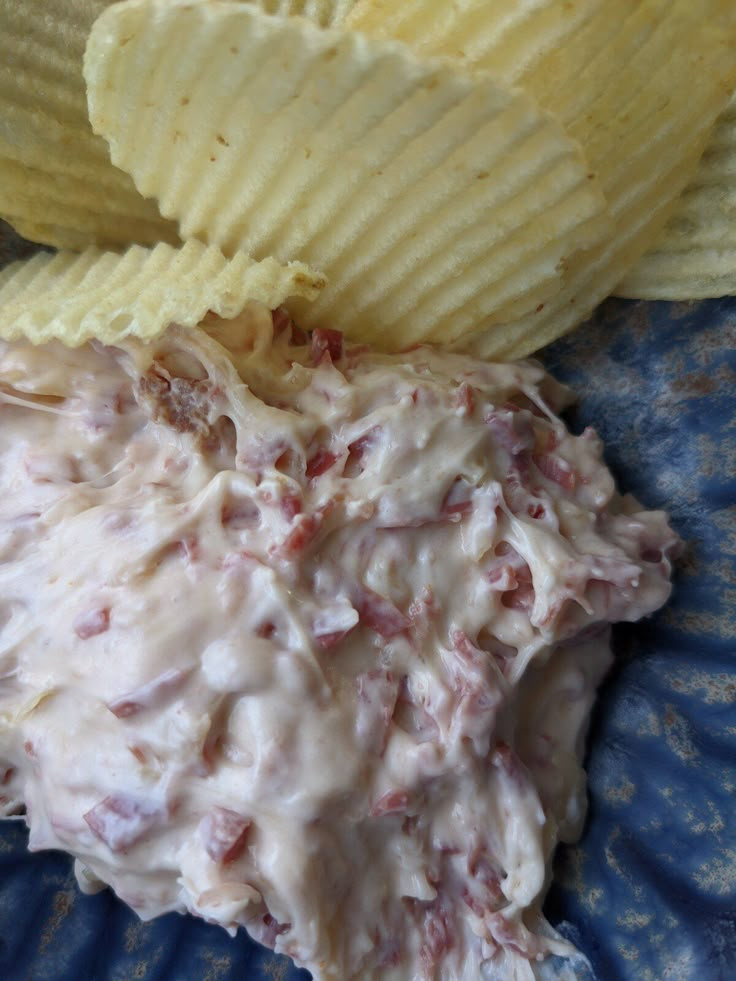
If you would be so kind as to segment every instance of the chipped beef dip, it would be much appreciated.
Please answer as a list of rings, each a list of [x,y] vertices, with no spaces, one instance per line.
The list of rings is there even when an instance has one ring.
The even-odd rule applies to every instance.
[[[348,347],[330,330],[304,335],[284,314],[253,305],[236,322],[215,321],[193,331],[172,326],[155,345],[126,341],[120,347],[0,344],[0,783],[0,813],[26,816],[32,849],[60,848],[76,855],[78,878],[90,890],[105,882],[144,918],[185,909],[234,931],[238,925],[326,980],[530,978],[546,954],[570,952],[539,913],[554,844],[578,837],[585,810],[582,738],[595,691],[610,661],[606,624],[645,616],[666,602],[675,537],[663,516],[616,492],[593,430],[573,437],[556,416],[567,396],[534,362],[498,366],[421,347],[397,358]]]

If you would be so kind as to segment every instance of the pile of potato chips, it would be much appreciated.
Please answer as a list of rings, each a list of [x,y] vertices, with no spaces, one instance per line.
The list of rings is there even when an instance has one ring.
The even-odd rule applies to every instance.
[[[152,336],[172,320],[195,323],[207,310],[238,311],[250,296],[276,305],[286,299],[304,327],[328,326],[391,351],[422,342],[441,343],[503,360],[524,356],[576,326],[610,293],[649,298],[694,298],[736,291],[736,228],[729,218],[736,203],[736,4],[729,0],[298,0],[63,0],[0,0],[0,214],[27,238],[70,251],[13,266],[0,277],[0,334],[81,343],[90,337]]]

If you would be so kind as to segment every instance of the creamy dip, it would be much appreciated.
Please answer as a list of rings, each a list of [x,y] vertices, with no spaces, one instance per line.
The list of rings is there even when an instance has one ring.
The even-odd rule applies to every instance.
[[[79,882],[90,890],[105,882],[144,918],[185,909],[234,931],[239,926],[325,979],[532,978],[536,961],[571,949],[545,925],[540,910],[554,846],[579,836],[585,809],[582,740],[594,693],[609,663],[607,623],[644,617],[666,601],[675,538],[664,517],[617,493],[592,429],[573,437],[557,417],[568,396],[535,362],[497,366],[423,347],[397,357],[344,346],[340,334],[322,329],[307,338],[284,313],[253,305],[235,322],[212,321],[193,331],[172,326],[156,344],[121,343],[120,347],[0,344],[0,814],[26,816],[32,849],[61,848],[76,856]]]

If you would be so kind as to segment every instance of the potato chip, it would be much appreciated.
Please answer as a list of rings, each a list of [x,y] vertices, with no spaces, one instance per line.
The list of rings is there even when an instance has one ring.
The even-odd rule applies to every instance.
[[[146,202],[136,193],[135,203],[138,214],[132,215],[129,211],[117,212],[117,206],[125,207],[128,201],[114,196],[110,198],[105,209],[99,211],[100,187],[88,180],[56,173],[52,179],[47,170],[40,170],[0,157],[0,214],[25,238],[56,247],[80,251],[93,242],[100,246],[115,249],[125,242],[144,241],[155,242],[162,238],[171,242],[179,241],[175,226],[162,220],[157,210],[152,218],[146,217],[150,202]],[[137,207],[141,202],[145,209]]]
[[[411,3],[397,3],[393,0],[358,0],[344,19],[345,28],[362,32],[374,38],[401,40],[424,57],[447,57],[467,70],[488,71],[505,84],[518,85],[525,71],[552,50],[564,51],[569,39],[595,16],[611,0],[576,0],[572,2],[550,2],[546,0],[459,0],[447,4],[446,0],[417,0]]]
[[[274,254],[281,262],[298,257],[324,272],[330,284],[314,306],[299,311],[307,327],[325,323],[390,348],[400,348],[429,337],[446,341],[488,323],[531,311],[559,291],[564,268],[578,249],[601,242],[609,230],[605,204],[574,141],[527,96],[413,57],[401,44],[371,42],[358,35],[319,29],[300,18],[271,18],[245,4],[136,1],[112,6],[94,25],[85,60],[92,123],[109,140],[114,162],[131,173],[143,194],[157,197],[163,214],[181,221],[181,235],[215,242],[229,254],[240,248],[258,258]]]
[[[345,22],[347,26],[383,36],[397,36],[424,55],[440,55],[525,88],[560,118],[583,147],[608,199],[617,230],[611,241],[576,256],[568,265],[565,289],[536,313],[480,339],[474,349],[493,358],[525,355],[579,324],[610,293],[637,259],[654,243],[676,199],[694,173],[710,129],[727,100],[736,76],[736,59],[733,54],[735,9],[731,0],[562,0],[525,0],[513,5],[504,0],[460,0],[452,5],[431,0],[399,5],[360,0]]]
[[[696,176],[688,186],[654,247],[629,272],[615,291],[617,295],[632,298],[682,300],[724,296],[736,293],[736,98],[733,98],[727,110],[720,118],[711,136]]]
[[[284,267],[272,258],[259,263],[242,254],[227,260],[217,248],[192,241],[177,249],[163,243],[151,249],[133,245],[122,255],[90,248],[80,254],[68,252],[38,254],[28,260],[13,263],[0,272],[0,337],[10,341],[24,336],[34,344],[56,339],[73,348],[93,339],[112,344],[130,336],[150,340],[161,334],[172,321],[188,328],[199,323],[209,311],[229,320],[239,314],[249,300],[256,300],[274,309],[294,295],[313,300],[324,286],[324,279],[299,262]]]
[[[128,175],[112,166],[106,142],[93,134],[88,121],[82,61],[87,34],[96,16],[107,6],[106,0],[65,0],[60,4],[43,0],[0,0],[0,160],[2,164],[0,214],[18,229],[47,244],[79,247],[89,243],[116,247],[135,241],[143,244],[178,240],[175,225],[162,219],[155,204],[140,197]]]
[[[339,25],[346,17],[357,0],[251,0],[259,7],[270,15],[286,16],[302,16],[312,21],[322,27],[330,27]]]

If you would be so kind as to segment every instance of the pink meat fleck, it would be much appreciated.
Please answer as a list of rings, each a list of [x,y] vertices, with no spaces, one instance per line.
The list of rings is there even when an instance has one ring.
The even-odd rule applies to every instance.
[[[389,731],[399,691],[399,683],[390,672],[375,670],[359,675],[356,679],[357,697],[355,725],[358,742],[367,752],[382,755],[388,741]]]
[[[104,633],[109,629],[110,623],[110,609],[106,607],[99,607],[88,610],[76,617],[73,623],[73,628],[78,637],[82,640],[86,640],[90,638]]]
[[[502,699],[497,672],[491,654],[476,647],[464,631],[457,630],[452,635],[453,646],[448,664],[449,671],[452,678],[457,698],[452,717],[452,728],[458,736],[471,740],[480,756],[486,752],[497,709]]]
[[[515,457],[532,448],[534,444],[534,433],[530,417],[525,413],[508,409],[492,409],[485,414],[485,422],[494,438],[495,442],[508,452],[511,456]]]
[[[391,601],[366,587],[360,586],[354,604],[360,615],[362,623],[385,639],[390,639],[406,630],[410,625],[410,621]]]
[[[322,475],[332,468],[337,461],[338,457],[324,448],[320,448],[307,462],[306,469],[306,477],[309,481]]]
[[[422,945],[420,955],[425,966],[431,972],[453,945],[452,933],[447,912],[434,903],[425,913],[423,926],[424,932],[424,941]]]
[[[264,945],[273,949],[275,945],[277,937],[287,932],[291,929],[291,923],[279,923],[269,912],[263,916],[262,921],[264,925],[265,929],[261,931],[259,939]]]
[[[409,803],[409,796],[407,792],[403,790],[395,789],[384,794],[373,804],[370,810],[370,815],[374,817],[378,817],[405,813]]]
[[[137,714],[144,710],[159,707],[170,697],[180,691],[191,672],[178,669],[170,669],[153,680],[111,702],[107,706],[110,711],[119,718],[127,718]]]
[[[321,525],[320,515],[310,515],[298,514],[295,519],[291,530],[283,542],[279,551],[285,556],[290,557],[301,555],[312,543],[317,536]]]
[[[489,856],[482,846],[476,846],[468,856],[468,873],[470,878],[467,885],[462,894],[463,900],[476,915],[483,917],[486,913],[497,911],[509,903],[501,888],[501,875]]]
[[[289,336],[291,343],[298,345],[305,344],[308,339],[306,333],[295,325],[289,312],[282,306],[272,312],[273,331],[275,338],[289,330]]]
[[[534,463],[543,476],[560,486],[564,490],[570,492],[574,491],[578,482],[577,475],[569,463],[560,457],[549,453],[534,455]]]
[[[343,335],[338,331],[329,329],[317,328],[312,332],[311,339],[312,346],[311,351],[314,365],[318,366],[326,362],[337,362],[343,355]]]
[[[292,521],[297,515],[301,514],[303,505],[302,498],[299,493],[285,493],[280,500],[280,509],[282,514],[287,521]]]
[[[513,748],[504,742],[499,742],[496,747],[491,757],[491,764],[508,776],[511,781],[518,789],[525,791],[530,787],[530,779],[525,766]]]
[[[494,591],[505,592],[515,589],[518,585],[513,566],[505,564],[496,564],[489,569],[486,575],[486,579]]]
[[[459,385],[454,394],[454,403],[459,409],[463,409],[468,414],[472,414],[475,408],[475,396],[474,389],[468,383],[464,382]]]
[[[352,625],[346,617],[346,610],[341,610],[336,614],[334,610],[327,609],[319,612],[314,619],[312,625],[312,631],[316,643],[322,650],[331,650],[338,646],[357,626],[357,619]]]
[[[441,514],[446,517],[457,518],[470,514],[473,509],[473,504],[472,497],[474,489],[463,479],[458,476],[445,497],[441,507]]]
[[[503,605],[509,609],[519,610],[528,613],[533,609],[536,596],[532,581],[519,578],[516,586],[503,594],[501,601]]]
[[[82,816],[94,834],[115,853],[124,852],[138,842],[150,831],[164,822],[167,816],[167,810],[160,804],[151,800],[142,800],[125,794],[109,795]]]
[[[199,824],[199,833],[204,843],[207,854],[215,862],[219,864],[229,864],[241,856],[246,846],[247,836],[252,823],[248,818],[230,809],[214,806],[205,816]]]

